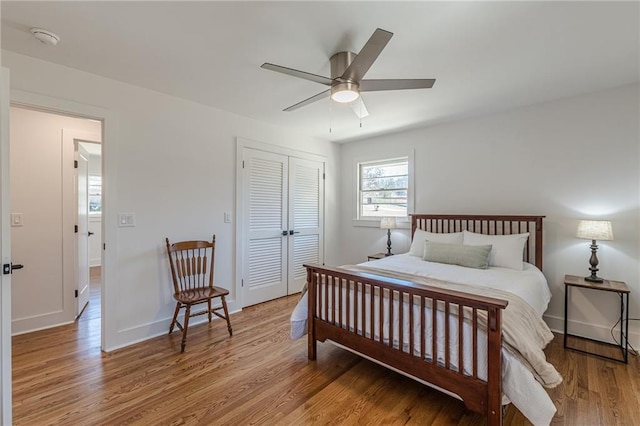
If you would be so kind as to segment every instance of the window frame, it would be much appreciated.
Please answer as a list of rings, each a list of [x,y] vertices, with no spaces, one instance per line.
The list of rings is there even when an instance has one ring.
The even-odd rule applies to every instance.
[[[409,215],[413,213],[414,203],[414,155],[412,150],[399,155],[398,154],[386,156],[382,155],[374,157],[354,159],[353,167],[354,173],[354,181],[352,185],[353,197],[354,202],[353,205],[354,211],[352,222],[353,226],[370,227],[379,227],[382,217],[366,216],[361,216],[361,202],[362,196],[360,187],[361,181],[361,167],[366,165],[385,164],[395,162],[399,160],[406,160],[408,169],[407,204],[407,216],[396,216],[397,224],[399,228],[410,228],[410,219]]]

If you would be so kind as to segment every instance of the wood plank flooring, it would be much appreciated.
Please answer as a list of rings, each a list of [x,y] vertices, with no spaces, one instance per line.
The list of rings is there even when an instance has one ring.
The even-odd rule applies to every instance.
[[[186,353],[180,354],[180,333],[160,337],[110,353],[100,352],[99,304],[94,298],[81,318],[75,324],[13,337],[13,401],[15,425],[122,425],[129,424],[152,425],[341,425],[482,425],[485,420],[466,409],[461,402],[327,343],[318,345],[318,361],[307,362],[306,338],[293,341],[289,338],[289,315],[298,299],[296,295],[248,308],[232,316],[233,338],[228,336],[224,320],[191,327]],[[563,350],[561,337],[557,337],[545,351],[565,379],[563,385],[549,391],[558,409],[553,425],[640,425],[640,364],[637,357],[631,357],[628,365]],[[511,405],[505,419],[505,425],[527,425],[527,420]]]

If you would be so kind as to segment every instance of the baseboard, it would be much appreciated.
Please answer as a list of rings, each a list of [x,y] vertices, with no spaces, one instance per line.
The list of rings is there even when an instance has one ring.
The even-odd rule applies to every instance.
[[[31,328],[19,330],[15,332],[12,332],[12,336],[16,336],[20,335],[34,332],[53,328],[58,327],[65,325],[71,324],[75,321],[68,321],[64,322],[53,324],[38,326]],[[17,325],[15,325],[16,328],[20,328],[20,320],[16,320]]]
[[[585,337],[611,343],[616,343],[612,336],[611,327],[586,323],[580,321],[568,320],[568,333],[578,336]],[[543,318],[552,331],[559,334],[564,334],[564,318],[546,315]],[[640,332],[629,330],[628,342],[635,348],[640,348]],[[618,340],[620,337],[620,328],[618,324],[613,330],[613,334]]]
[[[116,333],[115,344],[103,348],[105,352],[109,352],[129,346],[163,335],[167,335],[169,327],[171,323],[172,316],[164,319],[150,323],[120,330]],[[208,322],[207,315],[192,317],[189,322],[189,327]],[[243,309],[239,309],[228,312],[231,315]],[[214,315],[212,320],[220,320],[222,319]]]

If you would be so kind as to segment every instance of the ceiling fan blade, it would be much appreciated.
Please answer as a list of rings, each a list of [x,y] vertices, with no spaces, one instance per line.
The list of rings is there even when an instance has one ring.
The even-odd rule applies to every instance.
[[[299,108],[322,99],[330,96],[331,89],[322,92],[291,106],[283,110],[284,111],[292,111]]]
[[[361,119],[366,117],[369,116],[369,113],[364,102],[361,95],[358,97],[359,98],[349,104],[352,109],[357,116]]]
[[[434,84],[436,79],[382,79],[378,80],[365,80],[361,81],[359,86],[361,92],[374,91],[397,90],[431,88]]]
[[[296,77],[330,86],[335,82],[331,79],[323,76],[313,74],[298,70],[277,65],[269,63],[265,63],[260,67],[262,68],[278,72]]]
[[[353,61],[345,71],[342,76],[342,79],[356,82],[360,82],[366,73],[375,61],[393,35],[393,33],[378,28],[363,47]]]

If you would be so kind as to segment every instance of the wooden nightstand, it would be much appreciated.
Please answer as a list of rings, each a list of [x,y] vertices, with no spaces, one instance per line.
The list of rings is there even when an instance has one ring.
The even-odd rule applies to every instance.
[[[373,254],[366,256],[368,257],[368,261],[380,259],[387,257],[386,253],[375,253],[377,254]]]
[[[628,363],[628,327],[629,311],[628,307],[630,290],[626,284],[620,281],[606,280],[601,283],[596,283],[587,281],[582,277],[570,275],[566,275],[564,280],[565,288],[564,310],[565,314],[564,323],[564,348],[601,357],[607,359],[621,362]],[[568,318],[568,307],[569,291],[571,287],[578,287],[592,290],[596,290],[617,293],[620,298],[620,341],[619,345],[601,341],[568,334],[567,330]],[[588,351],[567,346],[567,337],[597,342],[606,345],[620,348],[622,355],[622,359],[611,357]]]

